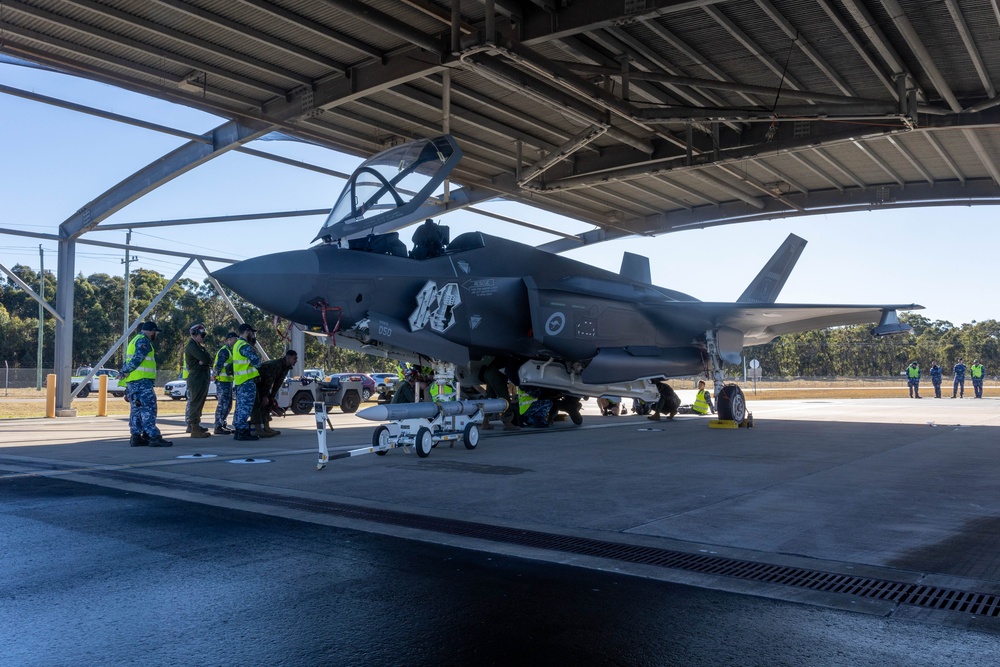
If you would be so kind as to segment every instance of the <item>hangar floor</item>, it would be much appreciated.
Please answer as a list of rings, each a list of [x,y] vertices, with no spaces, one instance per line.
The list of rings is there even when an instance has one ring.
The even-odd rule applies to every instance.
[[[122,418],[8,420],[0,423],[0,480],[28,476],[49,476],[308,521],[675,582],[934,623],[1000,631],[1000,494],[996,480],[1000,459],[1000,399],[750,401],[756,427],[736,430],[710,429],[705,418],[682,416],[672,421],[651,422],[639,416],[599,417],[593,402],[587,404],[582,428],[558,423],[553,429],[485,432],[476,451],[440,444],[425,460],[397,449],[385,455],[334,460],[318,472],[314,417],[290,417],[278,423],[282,436],[249,444],[218,436],[203,440],[186,438],[179,416],[160,419],[165,437],[176,442],[172,449],[128,448],[128,426]],[[332,414],[331,452],[367,446],[374,426],[351,415]]]

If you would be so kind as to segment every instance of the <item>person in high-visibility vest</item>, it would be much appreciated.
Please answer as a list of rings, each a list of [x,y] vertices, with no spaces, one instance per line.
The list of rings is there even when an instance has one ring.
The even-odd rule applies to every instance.
[[[216,353],[213,368],[216,386],[217,406],[215,417],[214,433],[218,435],[227,434],[232,434],[233,430],[228,427],[227,420],[232,407],[233,391],[233,380],[232,349],[238,337],[236,332],[231,331],[226,334],[225,343]]]
[[[518,409],[520,417],[520,425],[530,427],[545,428],[550,426],[552,400],[541,398],[541,391],[535,387],[524,386],[517,388]]]
[[[242,323],[238,329],[238,337],[232,351],[234,386],[236,397],[236,408],[234,418],[235,440],[258,440],[259,436],[250,432],[250,418],[257,394],[256,379],[259,375],[257,368],[261,365],[261,360],[253,345],[256,340],[255,334],[256,330],[246,323]]]
[[[126,383],[126,397],[130,404],[130,446],[170,447],[173,443],[163,439],[160,431],[156,425],[157,403],[154,387],[156,375],[156,362],[152,342],[160,330],[155,322],[144,322],[140,327],[139,333],[132,338],[126,347],[126,361],[120,372]]]
[[[440,384],[433,381],[429,389],[432,402],[439,402],[452,401],[456,399],[455,388],[449,383]]]
[[[914,361],[906,368],[907,378],[907,383],[909,390],[909,397],[919,399],[919,383],[921,374],[918,362]]]
[[[711,392],[706,389],[706,384],[704,380],[699,380],[694,401],[690,406],[685,405],[678,408],[678,412],[684,414],[695,414],[704,415],[711,411],[714,415],[716,412],[716,408],[713,402]]]
[[[977,358],[969,368],[975,394],[975,398],[982,398],[983,393],[984,367]]]

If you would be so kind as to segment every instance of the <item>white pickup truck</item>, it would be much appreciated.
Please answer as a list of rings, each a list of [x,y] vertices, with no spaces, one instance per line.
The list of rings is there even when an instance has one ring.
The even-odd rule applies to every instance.
[[[100,376],[104,375],[108,376],[107,391],[115,396],[124,396],[126,387],[124,383],[119,384],[119,375],[118,371],[104,368],[99,368],[93,376],[88,386],[84,386],[77,395],[78,398],[85,398],[92,392],[96,394],[99,390]],[[75,375],[71,377],[71,391],[75,389],[93,369],[90,367],[79,367]]]

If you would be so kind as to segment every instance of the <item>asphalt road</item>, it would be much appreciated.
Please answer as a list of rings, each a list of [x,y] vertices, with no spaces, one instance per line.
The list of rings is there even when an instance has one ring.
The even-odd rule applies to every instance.
[[[3,666],[118,665],[504,665],[519,664],[634,665],[907,665],[993,665],[1000,654],[1000,636],[738,595],[408,541],[47,478],[27,477],[0,481],[0,662]]]

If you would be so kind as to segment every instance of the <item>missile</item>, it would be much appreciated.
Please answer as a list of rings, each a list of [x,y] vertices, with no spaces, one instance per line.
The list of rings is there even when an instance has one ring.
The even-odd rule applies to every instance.
[[[370,421],[396,421],[410,419],[434,419],[440,414],[445,416],[470,415],[482,409],[484,413],[502,413],[508,408],[508,402],[503,399],[476,400],[406,403],[380,405],[367,408],[356,413],[357,416]]]

